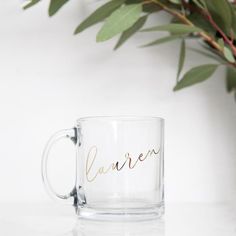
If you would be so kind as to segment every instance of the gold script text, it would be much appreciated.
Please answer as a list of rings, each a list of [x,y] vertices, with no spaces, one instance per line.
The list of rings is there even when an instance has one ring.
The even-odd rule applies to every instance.
[[[147,158],[160,153],[160,149],[158,150],[153,149],[149,150],[145,153],[140,153],[137,158],[131,158],[130,153],[126,153],[125,156],[125,160],[121,162],[117,161],[110,164],[107,167],[103,166],[99,167],[98,169],[94,170],[94,164],[97,159],[97,156],[98,150],[96,146],[92,146],[89,151],[87,156],[86,163],[86,177],[88,182],[92,182],[96,179],[98,175],[103,175],[109,173],[107,172],[116,171],[121,171],[126,165],[130,169],[134,169],[138,162],[142,162],[146,160]]]

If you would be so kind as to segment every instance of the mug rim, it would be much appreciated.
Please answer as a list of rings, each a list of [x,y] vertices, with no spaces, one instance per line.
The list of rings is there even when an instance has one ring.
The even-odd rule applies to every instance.
[[[131,121],[129,122],[136,121],[157,121],[164,122],[165,120],[164,118],[156,116],[88,116],[84,117],[81,117],[76,120],[76,123],[78,123],[86,121]]]

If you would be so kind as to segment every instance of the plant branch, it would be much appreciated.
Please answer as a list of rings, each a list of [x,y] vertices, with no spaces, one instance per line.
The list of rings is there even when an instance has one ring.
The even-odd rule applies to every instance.
[[[180,20],[185,24],[190,26],[194,26],[194,25],[190,20],[186,18],[186,16],[177,11],[174,10],[168,7],[164,4],[160,2],[157,0],[152,0],[152,2],[157,4],[158,5],[165,11],[176,17]],[[216,49],[222,54],[223,54],[223,50],[219,44],[209,35],[205,32],[199,32],[198,34],[211,45]]]
[[[195,26],[185,15],[180,13],[180,12],[175,10],[168,7],[164,4],[158,0],[151,0],[147,1],[150,2],[150,1],[156,4],[162,8],[165,11],[175,17],[176,17],[183,23],[190,26]],[[212,17],[204,12],[201,11],[200,14],[207,18],[207,19],[218,32],[220,33],[224,40],[230,47],[234,55],[236,56],[236,49],[234,45],[233,46],[233,41],[229,39],[214,21]],[[224,50],[214,38],[205,32],[203,31],[196,34],[200,35],[203,39],[203,40],[207,41],[211,46],[217,50],[218,54],[225,58],[224,54]],[[234,67],[236,67],[236,63],[232,63],[228,62],[228,65],[230,65]],[[189,4],[184,1],[181,2],[184,2],[185,4]],[[146,3],[148,2],[144,2],[144,4]],[[235,4],[236,2],[236,0],[235,0]]]
[[[187,8],[191,10],[193,10],[199,13],[200,14],[208,20],[208,21],[217,32],[221,35],[224,40],[230,47],[234,55],[236,56],[236,49],[233,43],[233,35],[231,30],[230,34],[230,38],[228,37],[216,23],[210,14],[207,12],[194,7],[188,3],[187,3],[183,0],[182,1],[183,5]],[[236,3],[236,0],[233,2]]]
[[[217,33],[218,31],[224,40],[230,47],[234,55],[235,57],[236,55],[236,49],[234,45],[232,40],[229,39],[226,35],[221,29],[215,22],[210,14],[206,14],[206,16],[211,25],[217,30]]]

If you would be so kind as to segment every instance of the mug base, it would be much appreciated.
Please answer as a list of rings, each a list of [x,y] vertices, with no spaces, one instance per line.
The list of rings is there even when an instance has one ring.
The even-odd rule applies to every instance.
[[[150,207],[146,208],[140,208],[112,209],[91,208],[87,207],[79,208],[77,210],[77,215],[79,219],[83,219],[99,221],[140,221],[153,220],[159,218],[161,218],[164,214],[164,203]]]

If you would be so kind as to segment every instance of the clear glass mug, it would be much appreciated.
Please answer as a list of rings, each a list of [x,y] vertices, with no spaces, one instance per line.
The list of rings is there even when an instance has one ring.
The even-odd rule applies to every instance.
[[[58,199],[66,200],[72,198],[77,215],[81,218],[100,220],[145,220],[159,217],[164,214],[164,119],[156,117],[88,117],[78,119],[74,128],[60,131],[55,134],[49,141],[44,151],[42,159],[42,173],[43,181],[50,195]],[[69,194],[65,195],[59,194],[55,192],[48,178],[47,171],[47,162],[50,150],[54,143],[63,138],[68,138],[72,140],[76,148],[76,176],[75,187]]]

